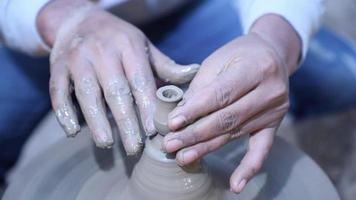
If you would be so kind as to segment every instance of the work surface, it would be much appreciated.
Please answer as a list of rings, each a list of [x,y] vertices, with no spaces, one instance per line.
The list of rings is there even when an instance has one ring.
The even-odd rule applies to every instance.
[[[120,176],[115,176],[119,170],[117,163],[124,160],[126,172],[129,176],[132,167],[131,163],[135,163],[135,158],[127,158],[123,154],[118,141],[112,150],[100,150],[94,147],[86,129],[76,139],[69,139],[65,138],[53,115],[49,115],[36,134],[29,142],[23,155],[22,161],[12,174],[9,188],[3,199],[75,199],[84,197],[94,185],[99,195],[110,184],[111,191],[116,190],[109,181],[117,182]],[[300,151],[292,147],[278,137],[271,153],[261,173],[252,180],[238,199],[296,199],[334,200],[338,199],[336,191],[327,177],[311,159]],[[209,167],[215,175],[224,178],[227,185],[229,175],[238,163],[245,150],[245,143],[241,140],[229,144],[218,152],[210,155],[206,160]],[[90,199],[98,199],[93,194]],[[51,138],[44,142],[43,138]]]

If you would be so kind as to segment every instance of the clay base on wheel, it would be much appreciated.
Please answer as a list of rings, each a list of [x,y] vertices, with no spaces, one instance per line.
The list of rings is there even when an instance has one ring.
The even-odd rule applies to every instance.
[[[139,158],[126,157],[125,152],[117,139],[113,149],[103,150],[96,148],[89,136],[88,130],[84,129],[75,139],[63,139],[42,152],[21,168],[13,175],[12,180],[4,195],[4,200],[37,200],[41,199],[52,200],[70,200],[74,199],[81,200],[116,199],[123,194],[134,166]],[[329,180],[319,167],[305,154],[289,145],[277,137],[272,150],[261,172],[251,180],[244,191],[239,195],[234,195],[228,191],[229,177],[245,152],[245,141],[241,140],[230,143],[220,150],[205,157],[206,166],[211,172],[214,181],[223,188],[227,199],[258,200],[262,199],[289,200],[335,200],[339,199],[336,191]],[[42,133],[53,134],[58,129],[50,129]],[[51,120],[55,121],[54,115]]]

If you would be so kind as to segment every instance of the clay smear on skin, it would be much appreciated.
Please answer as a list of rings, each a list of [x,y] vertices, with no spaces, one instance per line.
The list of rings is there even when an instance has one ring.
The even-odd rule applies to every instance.
[[[148,76],[141,73],[137,73],[134,75],[134,79],[132,84],[133,90],[135,97],[135,103],[139,106],[141,118],[142,119],[144,128],[147,135],[153,135],[155,132],[155,128],[153,124],[153,114],[155,110],[154,99],[155,99],[154,94],[154,89],[155,84],[153,79],[148,77],[144,78],[143,76]],[[148,92],[151,91],[152,89],[152,92]],[[150,87],[153,86],[153,88]],[[146,96],[149,95],[151,96]]]
[[[200,65],[196,64],[186,65],[180,65],[176,63],[173,61],[170,62],[165,64],[166,65],[160,72],[161,76],[164,80],[166,82],[172,82],[177,84],[181,84],[186,83],[193,79],[193,78],[199,69]]]
[[[75,115],[69,105],[62,105],[64,106],[60,106],[58,110],[56,110],[56,116],[58,120],[61,125],[65,130],[65,131],[69,137],[73,137],[80,131],[80,127],[78,122],[76,118],[72,116],[74,116]]]

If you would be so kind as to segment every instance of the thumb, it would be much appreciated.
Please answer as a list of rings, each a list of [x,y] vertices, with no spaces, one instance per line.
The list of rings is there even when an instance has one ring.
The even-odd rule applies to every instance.
[[[198,71],[200,66],[199,64],[181,65],[178,64],[167,56],[163,54],[160,50],[156,48],[153,44],[149,43],[149,55],[152,68],[154,72],[158,77],[160,79],[165,82],[175,84],[182,84],[190,82]]]

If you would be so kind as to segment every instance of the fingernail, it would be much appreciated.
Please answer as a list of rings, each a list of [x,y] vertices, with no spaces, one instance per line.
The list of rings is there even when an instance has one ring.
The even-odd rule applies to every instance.
[[[134,135],[130,134],[132,135],[128,135],[124,138],[121,138],[121,140],[125,149],[126,154],[129,156],[137,155],[140,151],[141,152],[143,145],[142,138],[138,135]]]
[[[146,136],[153,136],[156,132],[155,126],[154,125],[153,120],[147,120],[145,124],[145,128]]]
[[[64,130],[68,138],[69,137],[75,137],[80,130],[80,127],[78,121],[74,118],[69,116],[68,111],[61,109],[60,109],[56,111],[56,115],[57,119]]]
[[[244,179],[241,181],[240,182],[237,187],[235,192],[239,193],[243,190],[246,185],[247,182],[246,179]]]
[[[186,164],[190,163],[196,159],[197,159],[198,155],[196,151],[194,150],[190,150],[183,152],[182,159],[183,157],[183,163]]]
[[[172,129],[175,130],[185,125],[186,121],[186,119],[183,115],[179,115],[174,117],[170,120],[170,126],[171,124],[170,128],[174,128]]]
[[[100,148],[105,148],[103,149],[107,148],[111,148],[113,145],[113,140],[99,141],[97,139],[96,144],[96,146]]]
[[[80,128],[67,128],[66,126],[65,131],[66,135],[68,138],[71,137],[75,137],[79,132]]]
[[[96,146],[102,148],[111,148],[111,146],[112,146],[114,142],[112,136],[106,133],[101,133],[103,134],[96,134],[94,137],[94,138],[96,142]]]
[[[70,126],[65,126],[65,130],[67,137],[74,137],[78,134],[80,130],[80,126],[77,124],[73,124]]]
[[[127,155],[128,156],[132,156],[136,155],[140,152],[141,152],[143,144],[142,146],[142,143],[135,143],[137,144],[133,144],[129,147],[126,146],[125,150]]]
[[[173,152],[179,149],[183,146],[183,142],[181,140],[175,139],[170,139],[172,140],[168,140],[165,145],[165,150],[168,152]]]

